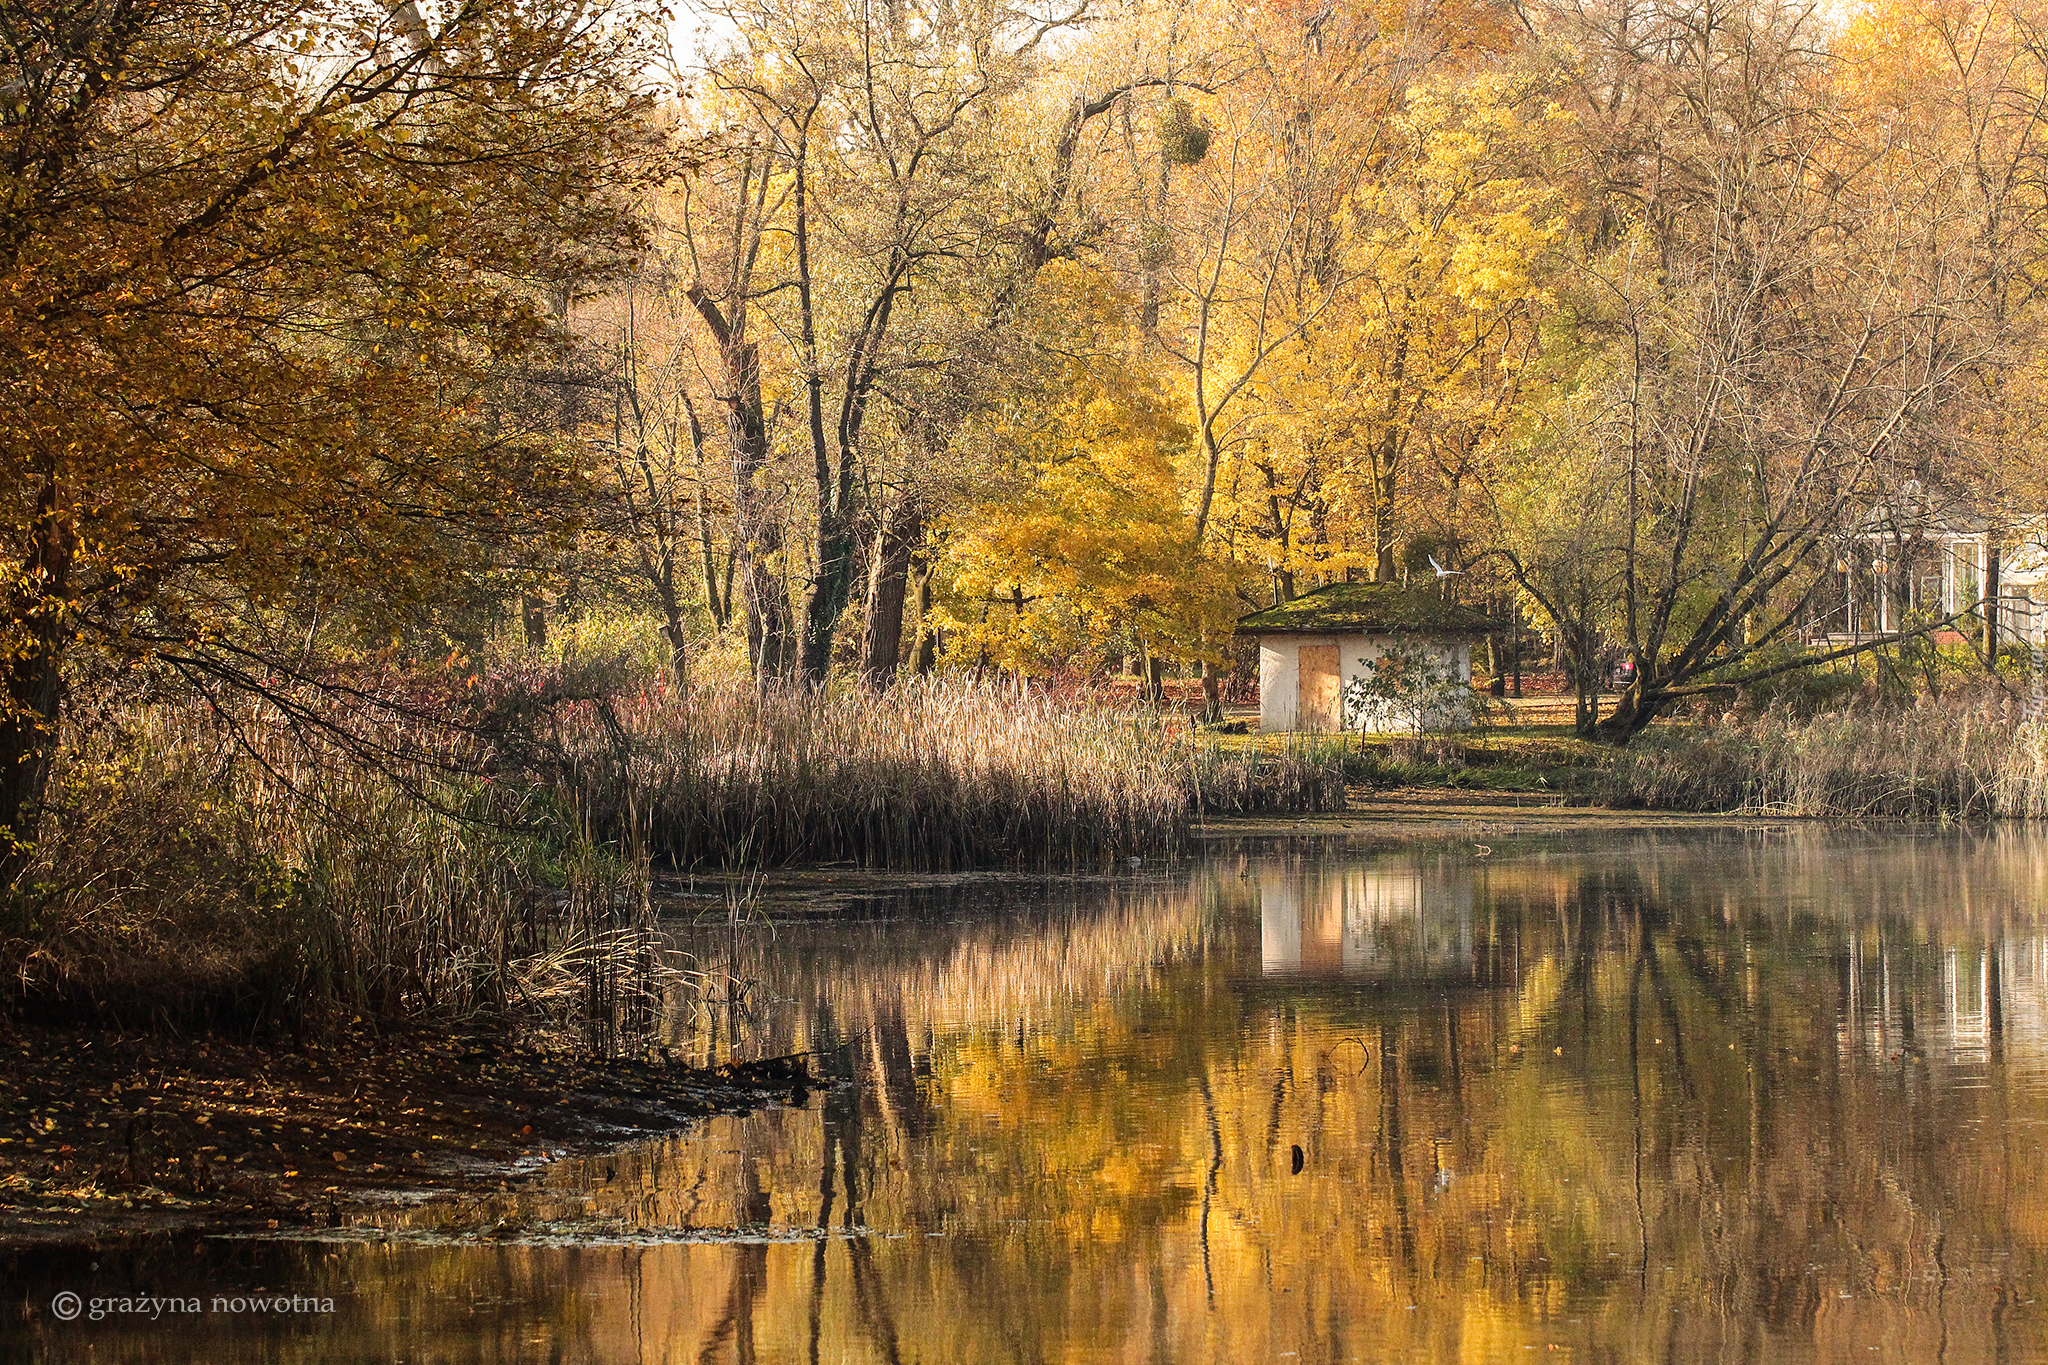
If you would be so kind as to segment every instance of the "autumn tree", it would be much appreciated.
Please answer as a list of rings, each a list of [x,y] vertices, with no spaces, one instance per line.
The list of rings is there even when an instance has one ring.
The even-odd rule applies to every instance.
[[[977,498],[963,502],[942,527],[955,656],[980,660],[1024,674],[1045,673],[1131,643],[1144,659],[1197,656],[1226,627],[1231,597],[1223,566],[1190,554],[1194,523],[1180,489],[1189,436],[1170,394],[1141,357],[1128,300],[1093,270],[1060,261],[1037,273],[1019,319],[1033,343],[1029,366],[1014,373],[1011,392],[962,434],[1001,452],[1001,462],[988,470]]]
[[[1611,541],[1583,546],[1617,595],[1587,608],[1609,614],[1635,673],[1610,714],[1587,727],[1600,738],[1623,743],[1684,697],[1876,646],[1868,640],[1822,655],[1792,651],[1802,612],[1843,544],[1861,534],[1873,508],[1946,455],[1939,414],[1997,349],[1977,270],[1967,268],[1944,228],[1948,210],[1923,177],[1902,173],[1910,148],[1873,149],[1845,137],[1839,96],[1810,11],[1760,1],[1754,4],[1572,9],[1560,22],[1572,52],[1579,173],[1596,192],[1584,223],[1577,289],[1556,321],[1560,347],[1583,346],[1605,478],[1575,485],[1618,509]],[[1519,579],[1567,636],[1594,629],[1512,545],[1503,545]],[[1555,477],[1539,465],[1523,464],[1520,479]]]
[[[280,9],[182,0],[10,6],[0,18],[0,315],[0,467],[6,480],[5,720],[0,720],[0,821],[26,846],[53,750],[67,660],[83,651],[119,662],[153,657],[197,676],[255,682],[290,664],[240,624],[341,605],[367,630],[490,560],[504,537],[532,533],[534,513],[574,486],[557,431],[532,429],[489,403],[495,384],[551,349],[560,333],[546,295],[556,281],[601,279],[635,238],[613,177],[639,146],[634,78],[644,58],[638,17],[573,5],[466,0],[426,21],[412,4]]]
[[[627,585],[624,596],[654,607],[673,678],[679,688],[687,682],[693,625],[701,613],[715,630],[724,630],[735,618],[735,586],[743,546],[730,527],[732,472],[727,449],[714,438],[715,410],[694,349],[687,343],[692,308],[676,275],[671,238],[656,225],[655,241],[636,272],[578,323],[589,351],[602,358],[601,400],[585,422],[604,480],[600,515],[593,518],[586,554],[592,561],[611,564]]]
[[[1859,9],[1833,44],[1845,113],[1858,143],[1886,148],[1901,177],[1920,181],[1930,209],[1925,213],[1926,249],[1942,252],[1974,275],[1986,318],[2001,340],[1993,362],[1982,366],[1941,415],[1953,451],[1970,457],[1950,462],[1933,493],[1953,508],[1957,520],[1983,528],[1994,538],[1985,595],[1999,596],[1998,540],[2016,538],[2048,490],[2048,376],[2041,364],[2048,268],[2048,194],[2043,191],[2044,156],[2048,156],[2048,45],[2041,36],[2048,13],[2026,0],[1975,0],[1971,3],[1932,5],[1873,3]],[[1996,658],[1996,613],[1984,618],[1986,658]]]
[[[799,636],[797,672],[814,685],[831,669],[835,636],[856,585],[870,421],[887,375],[922,362],[900,340],[932,327],[918,315],[920,298],[956,264],[982,254],[992,106],[1022,77],[1023,65],[1009,14],[942,0],[881,10],[808,0],[730,11],[738,48],[707,72],[719,135],[744,166],[732,211],[743,229],[692,291],[700,314],[727,359],[720,389],[735,439],[766,455],[767,414],[758,392],[763,352],[734,321],[768,311],[788,368],[787,408],[808,486],[812,556]]]
[[[1352,228],[1332,250],[1332,267],[1342,276],[1340,299],[1276,357],[1257,393],[1262,407],[1232,482],[1243,553],[1265,555],[1289,582],[1301,570],[1333,577],[1357,569],[1376,581],[1391,581],[1410,570],[1404,548],[1423,543],[1451,561],[1461,532],[1460,493],[1484,452],[1516,417],[1522,373],[1537,353],[1537,328],[1545,310],[1550,247],[1562,228],[1565,196],[1551,180],[1538,150],[1552,123],[1545,91],[1522,76],[1486,74],[1419,83],[1389,121],[1377,175],[1355,187],[1345,205]]]

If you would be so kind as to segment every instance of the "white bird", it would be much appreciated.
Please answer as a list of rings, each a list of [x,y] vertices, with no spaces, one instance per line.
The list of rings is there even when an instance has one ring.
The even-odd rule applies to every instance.
[[[1443,567],[1432,554],[1427,556],[1429,563],[1439,580],[1446,577],[1462,574],[1463,570],[1450,570]]]

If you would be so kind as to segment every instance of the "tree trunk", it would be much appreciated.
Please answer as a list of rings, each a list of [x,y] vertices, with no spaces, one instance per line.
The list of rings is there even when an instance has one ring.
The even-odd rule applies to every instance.
[[[1986,578],[1983,587],[1983,626],[1984,652],[1990,668],[1996,672],[1999,644],[1998,610],[2001,587],[2001,556],[1997,547],[1989,547],[1987,551]]]
[[[1600,743],[1621,747],[1627,744],[1661,714],[1668,701],[1662,697],[1660,690],[1646,685],[1643,677],[1639,676],[1618,696],[1614,710],[1605,718],[1581,730],[1590,738]]]
[[[692,284],[686,294],[717,342],[727,391],[720,395],[732,464],[735,510],[733,534],[737,573],[746,593],[749,654],[758,680],[782,678],[792,661],[790,612],[775,563],[782,550],[782,531],[763,481],[770,455],[757,345],[745,339],[743,304],[728,318],[702,286]]]
[[[914,551],[923,529],[921,514],[907,497],[888,513],[878,533],[874,572],[868,597],[867,625],[862,672],[864,685],[876,690],[885,690],[893,684],[901,657],[905,605]]]
[[[529,593],[521,597],[521,620],[526,646],[534,652],[544,651],[547,643],[547,625],[545,603],[538,595]]]
[[[1140,632],[1133,631],[1139,648],[1140,668],[1140,696],[1146,703],[1156,705],[1162,698],[1162,661],[1154,658],[1148,643]]]
[[[1516,699],[1523,697],[1522,674],[1522,638],[1523,632],[1520,603],[1516,602],[1512,605],[1509,615],[1509,665],[1512,673],[1509,695]]]
[[[728,428],[733,444],[736,525],[734,531],[740,581],[745,586],[749,653],[757,679],[764,681],[786,677],[793,655],[789,604],[774,564],[782,549],[782,527],[772,514],[768,491],[761,486],[768,459],[765,421],[759,410],[758,370],[750,370],[752,400],[744,414],[738,401],[728,409]],[[748,344],[746,361],[754,364],[753,347]]]
[[[1581,737],[1594,738],[1599,720],[1599,655],[1597,639],[1590,627],[1580,626],[1569,628],[1561,626],[1557,632],[1557,660],[1572,683],[1575,694],[1575,730]]]
[[[74,540],[68,524],[57,512],[54,483],[45,483],[36,542],[24,566],[22,580],[12,596],[10,618],[21,636],[15,657],[5,667],[6,710],[0,717],[0,838],[0,878],[11,887],[27,865],[39,836],[43,800],[57,743],[62,691],[62,658],[70,633],[65,615]]]
[[[1211,661],[1204,660],[1201,666],[1203,705],[1202,719],[1204,723],[1214,723],[1223,719],[1223,710],[1220,698],[1221,688],[1221,674],[1217,665]]]
[[[929,564],[921,564],[917,577],[916,606],[918,617],[918,634],[912,664],[914,672],[920,677],[929,676],[935,669],[937,652],[940,644],[938,632],[931,624],[932,599],[931,570]]]
[[[8,666],[6,680],[8,713],[0,719],[0,836],[7,840],[0,848],[0,878],[11,887],[26,865],[39,836],[43,800],[56,745],[58,714],[61,701],[61,639],[35,625],[39,637],[27,653]]]
[[[672,587],[665,585],[660,595],[664,618],[661,633],[669,652],[671,673],[679,694],[687,691],[686,637],[680,603]]]
[[[822,687],[829,675],[836,629],[850,598],[854,569],[855,535],[842,516],[821,516],[817,571],[806,599],[800,665],[801,678],[807,687]]]

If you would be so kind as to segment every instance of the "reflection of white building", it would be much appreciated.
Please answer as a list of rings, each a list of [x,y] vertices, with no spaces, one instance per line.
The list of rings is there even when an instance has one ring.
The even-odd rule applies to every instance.
[[[1469,971],[1474,958],[1473,887],[1470,865],[1433,859],[1403,859],[1344,869],[1267,865],[1259,875],[1263,972],[1270,974],[1420,975]]]
[[[1922,1063],[1941,1073],[1980,1074],[1998,1052],[2008,1069],[2030,1078],[2028,1085],[2048,1083],[2048,937],[2009,938],[1994,944],[1950,947],[1942,952],[1938,992],[1910,987],[1905,975],[1912,953],[1907,952],[1898,963],[1882,948],[1868,952],[1860,934],[1848,939],[1847,1005],[1838,1023],[1838,1038],[1845,1052],[1860,1052],[1880,1065],[1910,1052]]]
[[[1951,947],[1944,953],[1943,970],[1944,1001],[1950,1058],[1958,1064],[1984,1064],[1990,1061],[1991,1019],[1989,1007],[1992,954],[1981,950],[1971,951]]]
[[[2002,1049],[2009,1072],[2015,1073],[2016,1088],[2037,1092],[2048,1089],[2048,936],[2008,939],[1999,945],[1997,982]]]

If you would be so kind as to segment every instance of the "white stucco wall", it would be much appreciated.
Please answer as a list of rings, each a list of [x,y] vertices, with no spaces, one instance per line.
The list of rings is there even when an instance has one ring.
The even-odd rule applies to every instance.
[[[1338,636],[1286,635],[1260,638],[1260,730],[1267,733],[1298,729],[1299,650],[1302,646],[1337,645],[1339,653],[1339,692],[1354,680],[1372,676],[1374,663],[1396,637],[1356,635]],[[1435,641],[1424,643],[1434,659],[1451,670],[1453,677],[1469,682],[1471,650],[1470,641]],[[1412,723],[1401,728],[1413,729]]]
[[[1265,732],[1283,732],[1295,728],[1298,694],[1298,648],[1301,643],[1330,643],[1326,638],[1286,636],[1260,638],[1260,731]]]

